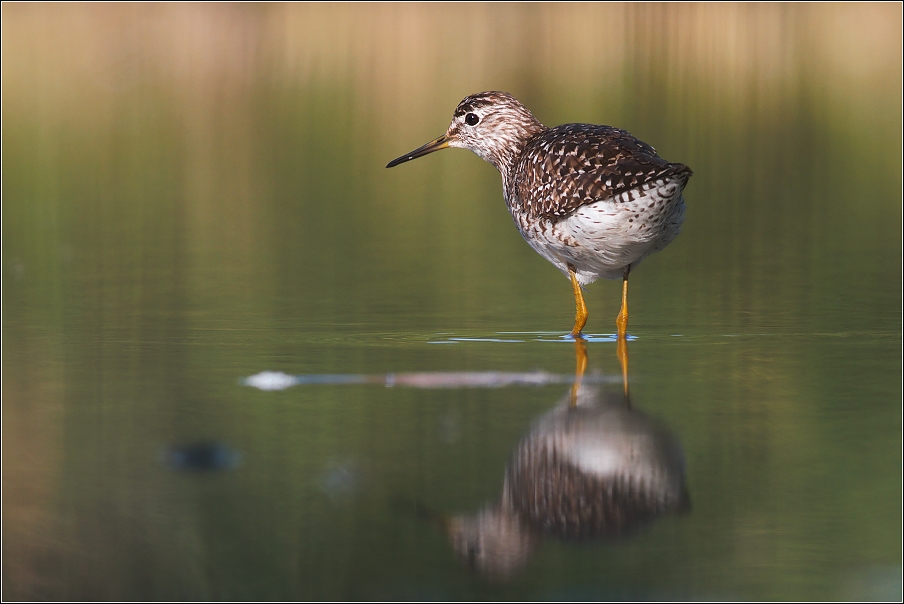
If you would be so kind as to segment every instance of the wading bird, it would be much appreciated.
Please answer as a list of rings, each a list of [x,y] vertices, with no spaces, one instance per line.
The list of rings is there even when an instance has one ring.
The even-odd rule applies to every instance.
[[[619,341],[625,339],[628,320],[627,289],[629,272],[646,256],[667,246],[678,234],[684,217],[683,190],[693,172],[686,166],[659,158],[654,148],[621,129],[603,125],[567,124],[548,129],[523,105],[509,93],[492,91],[468,96],[459,103],[446,134],[388,163],[389,168],[447,147],[467,148],[495,166],[502,176],[504,198],[515,223],[525,240],[571,280],[577,312],[571,336],[580,338],[588,316],[581,288],[601,277],[612,279],[623,277],[621,309],[616,320]]]

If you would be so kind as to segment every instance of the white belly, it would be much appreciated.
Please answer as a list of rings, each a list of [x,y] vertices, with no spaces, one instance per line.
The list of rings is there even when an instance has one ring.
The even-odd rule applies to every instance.
[[[684,203],[680,188],[673,182],[658,181],[641,190],[630,191],[611,199],[603,200],[583,206],[567,217],[556,221],[542,219],[536,222],[529,221],[525,215],[512,211],[515,222],[524,237],[531,246],[567,276],[569,264],[574,267],[580,284],[586,285],[601,277],[611,279],[622,277],[625,266],[634,266],[650,253],[662,249],[678,235],[684,216]]]

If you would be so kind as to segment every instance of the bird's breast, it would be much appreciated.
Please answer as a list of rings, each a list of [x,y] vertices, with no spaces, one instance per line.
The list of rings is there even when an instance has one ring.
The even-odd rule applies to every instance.
[[[648,254],[663,248],[678,235],[684,215],[684,206],[681,182],[668,179],[660,179],[609,198],[586,203],[562,218],[546,218],[532,213],[515,191],[506,191],[506,202],[516,225],[525,240],[539,253],[567,275],[569,265],[575,267],[580,282],[585,285],[599,278],[619,278],[626,266],[635,264]]]

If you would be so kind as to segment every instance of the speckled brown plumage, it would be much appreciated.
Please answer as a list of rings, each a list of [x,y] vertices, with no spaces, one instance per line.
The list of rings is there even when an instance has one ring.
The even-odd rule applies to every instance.
[[[668,162],[657,155],[655,149],[621,129],[587,124],[567,124],[543,131],[529,140],[512,168],[511,178],[513,193],[511,203],[517,203],[528,216],[556,221],[566,217],[582,206],[609,199],[616,203],[633,201],[639,197],[645,185],[661,180],[678,181],[682,189],[693,172],[683,164]],[[628,198],[622,200],[620,195],[626,193]]]

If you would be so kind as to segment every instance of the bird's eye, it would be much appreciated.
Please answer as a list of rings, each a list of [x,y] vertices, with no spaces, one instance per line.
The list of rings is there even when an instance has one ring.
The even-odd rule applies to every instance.
[[[473,113],[468,113],[465,118],[465,122],[469,125],[473,126],[477,124],[478,123],[480,118],[475,114]]]

